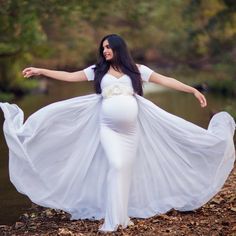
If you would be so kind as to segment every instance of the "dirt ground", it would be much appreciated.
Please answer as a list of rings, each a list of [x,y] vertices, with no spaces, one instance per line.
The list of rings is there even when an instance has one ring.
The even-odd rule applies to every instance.
[[[213,236],[236,235],[236,164],[234,168],[221,191],[209,202],[199,209],[189,212],[179,212],[174,210],[162,215],[158,215],[148,219],[137,219],[133,218],[134,226],[131,226],[126,229],[119,228],[118,232],[108,233],[104,233],[98,232],[98,227],[102,224],[102,220],[98,221],[82,220],[70,221],[67,213],[61,211],[45,208],[34,205],[26,212],[20,216],[19,220],[14,224],[10,226],[6,225],[0,225],[0,236],[11,235],[29,235],[52,236],[56,235],[60,236],[115,235],[121,235],[126,236],[130,235],[134,236],[139,235],[154,236],[152,235],[169,236],[176,235],[180,236],[185,235],[189,236],[193,235],[204,236]]]

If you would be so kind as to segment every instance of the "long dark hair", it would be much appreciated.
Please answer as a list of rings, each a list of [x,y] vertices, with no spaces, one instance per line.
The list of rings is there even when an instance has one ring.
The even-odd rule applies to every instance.
[[[128,75],[131,79],[133,88],[136,93],[142,96],[143,95],[142,82],[140,73],[136,65],[129,52],[126,44],[124,40],[119,36],[115,34],[112,34],[105,36],[101,41],[99,48],[98,63],[97,61],[96,66],[94,69],[95,73],[94,86],[96,93],[101,93],[101,87],[100,85],[103,77],[107,72],[109,69],[111,64],[116,70],[121,70],[123,73]],[[109,45],[113,52],[113,57],[111,61],[110,60],[106,60],[103,54],[103,41],[108,40]]]

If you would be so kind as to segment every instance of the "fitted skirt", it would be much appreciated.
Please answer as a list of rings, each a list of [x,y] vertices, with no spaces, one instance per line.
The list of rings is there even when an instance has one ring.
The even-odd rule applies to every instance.
[[[128,216],[128,207],[129,193],[133,167],[135,160],[137,150],[139,133],[138,135],[138,124],[137,120],[138,112],[138,105],[134,96],[126,95],[118,95],[103,99],[101,109],[101,123],[100,136],[101,144],[105,152],[105,157],[108,162],[108,170],[106,182],[106,192],[104,201],[106,205],[105,216],[105,220],[101,229],[105,231],[112,231],[117,229],[120,224],[125,227],[129,224],[130,220]]]

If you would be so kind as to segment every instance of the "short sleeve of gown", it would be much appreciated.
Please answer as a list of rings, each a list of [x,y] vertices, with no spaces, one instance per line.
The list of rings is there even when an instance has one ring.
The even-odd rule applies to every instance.
[[[148,82],[151,75],[154,71],[148,67],[144,65],[140,65],[139,67],[138,65],[139,72],[140,70],[141,77],[143,81]]]
[[[90,81],[94,80],[95,75],[93,67],[94,69],[95,67],[95,65],[92,65],[88,67],[83,70],[86,76],[88,81]]]

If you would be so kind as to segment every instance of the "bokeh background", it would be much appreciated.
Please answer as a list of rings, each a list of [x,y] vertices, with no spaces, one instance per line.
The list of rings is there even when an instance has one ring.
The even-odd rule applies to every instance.
[[[33,66],[59,70],[74,71],[82,69],[96,62],[98,45],[102,37],[107,34],[114,33],[121,35],[127,42],[130,51],[136,62],[147,65],[156,71],[165,75],[173,77],[187,84],[194,86],[206,94],[209,106],[203,110],[192,95],[170,90],[151,84],[144,85],[146,97],[167,111],[184,118],[206,128],[210,118],[216,111],[225,110],[236,118],[236,21],[236,0],[230,0],[123,0],[66,0],[0,0],[0,101],[15,103],[25,112],[25,119],[36,110],[50,103],[69,98],[94,92],[91,82],[71,83],[41,77],[28,79],[23,78],[21,71],[26,67]],[[27,198],[17,192],[10,182],[8,174],[8,150],[1,128],[0,131],[0,224],[11,224],[31,203]],[[0,119],[1,127],[4,120],[2,113]]]

